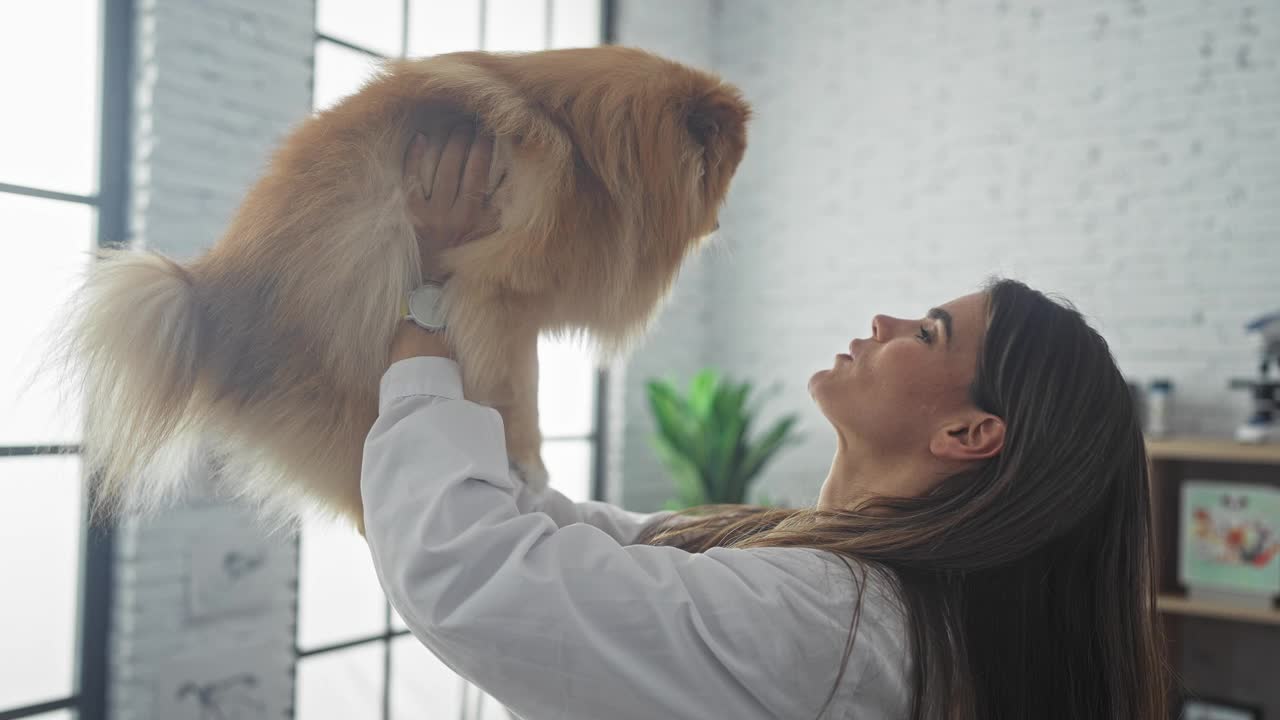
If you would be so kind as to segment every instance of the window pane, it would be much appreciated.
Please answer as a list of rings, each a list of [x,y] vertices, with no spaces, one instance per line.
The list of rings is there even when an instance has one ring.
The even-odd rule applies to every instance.
[[[0,636],[4,649],[0,656],[0,709],[67,697],[73,690],[77,602],[81,532],[81,470],[78,455],[0,459],[0,566],[3,570],[4,610],[0,615]]]
[[[592,442],[587,440],[580,441],[556,441],[544,443],[542,452],[544,461],[547,467],[551,486],[576,502],[590,500],[591,484]]]
[[[69,294],[83,279],[93,245],[94,208],[80,204],[0,193],[0,326],[5,330],[0,346],[0,446],[79,442],[79,408],[73,397],[61,398],[59,378],[55,372],[44,372],[33,382],[37,370],[51,371],[49,340],[60,323]]]
[[[552,19],[552,48],[579,47],[588,47],[598,45],[601,41],[601,0],[553,0]]]
[[[485,16],[485,50],[496,51],[529,51],[545,49],[546,40],[546,3],[538,0],[488,0]]]
[[[399,56],[401,52],[401,40],[403,24],[403,0],[317,0],[316,11],[316,29],[320,33],[332,36],[387,56]]]
[[[5,22],[0,23],[0,67],[5,68],[3,92],[5,110],[0,117],[0,181],[82,194],[92,194],[96,189],[99,45],[99,4],[97,0],[43,0],[39,2],[8,3]]]
[[[376,69],[380,60],[373,57],[345,47],[321,40],[316,42],[313,93],[313,109],[318,110],[325,109],[339,100],[357,91]]]
[[[594,417],[596,370],[592,353],[578,342],[540,338],[538,346],[539,360],[539,423],[544,436],[586,435],[592,432]]]
[[[381,712],[385,668],[383,660],[384,646],[381,640],[347,649],[303,658],[298,661],[297,670],[295,720],[351,720],[357,718],[381,718]]]
[[[480,0],[454,0],[442,3],[437,0],[410,0],[409,15],[408,56],[425,56],[451,52],[480,49]]]
[[[308,517],[304,522],[300,538],[298,645],[304,650],[385,632],[385,601],[373,567],[367,544],[354,529],[332,522]]]
[[[404,636],[392,641],[391,686],[391,720],[425,720],[431,718],[456,718],[461,716],[463,688],[466,682],[451,670],[415,638],[411,636]]]
[[[473,716],[478,720],[509,720],[513,717],[496,699],[479,689],[473,687],[472,691],[475,705],[477,709]]]

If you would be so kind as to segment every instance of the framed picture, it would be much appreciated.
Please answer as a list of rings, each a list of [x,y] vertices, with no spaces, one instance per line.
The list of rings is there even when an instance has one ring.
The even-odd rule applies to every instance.
[[[1181,539],[1179,571],[1181,581],[1193,591],[1199,588],[1268,600],[1280,593],[1280,489],[1268,486],[1223,482],[1188,480],[1182,487]]]
[[[1178,720],[1263,720],[1260,707],[1243,705],[1230,701],[1214,698],[1185,696],[1182,701]]]

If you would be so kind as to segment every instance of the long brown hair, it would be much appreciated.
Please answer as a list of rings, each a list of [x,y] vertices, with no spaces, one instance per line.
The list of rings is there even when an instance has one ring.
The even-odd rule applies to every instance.
[[[685,511],[699,518],[666,519],[644,529],[636,542],[701,552],[713,547],[806,547],[834,552],[865,585],[869,574],[896,589],[906,610],[913,665],[912,718],[960,720],[1001,718],[1163,720],[1168,716],[1163,637],[1157,617],[1148,464],[1140,425],[1125,382],[1105,341],[1069,303],[1055,301],[1017,281],[996,280],[987,285],[987,326],[970,395],[976,406],[1006,420],[1003,451],[980,466],[948,478],[927,495],[916,498],[875,498],[855,508],[834,510],[707,506]],[[844,658],[820,716],[831,703],[848,662],[861,605],[861,590],[854,604]]]

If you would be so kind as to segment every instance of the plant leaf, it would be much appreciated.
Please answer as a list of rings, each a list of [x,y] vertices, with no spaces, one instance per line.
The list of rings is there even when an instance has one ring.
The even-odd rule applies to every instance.
[[[695,375],[690,384],[688,400],[689,409],[693,416],[701,420],[708,418],[711,412],[715,395],[719,382],[717,372],[709,368],[701,371]]]
[[[701,477],[698,468],[681,453],[668,446],[660,437],[654,436],[653,445],[663,463],[666,467],[675,487],[678,499],[688,506],[701,504],[705,494],[703,490]]]
[[[652,444],[674,482],[677,495],[673,500],[686,506],[713,503],[745,503],[750,484],[781,447],[794,439],[792,430],[797,418],[792,414],[773,424],[759,440],[751,441],[753,420],[758,414],[764,399],[778,390],[781,384],[775,384],[764,395],[752,398],[753,386],[749,381],[735,382],[718,374],[715,369],[705,368],[690,381],[687,397],[683,396],[671,383],[663,380],[650,380],[645,384],[656,428]]]
[[[781,447],[795,438],[790,434],[797,420],[796,415],[789,415],[777,421],[757,442],[752,444],[744,459],[740,475],[744,489]]]
[[[698,426],[690,416],[687,405],[671,385],[662,381],[650,381],[647,385],[649,405],[656,425],[658,434],[675,450],[686,456],[691,461],[696,460],[697,451],[695,435],[698,431]]]
[[[713,502],[737,503],[742,501],[733,495],[734,476],[737,472],[741,450],[745,420],[742,411],[743,389],[747,386],[724,382],[718,387],[713,403],[713,410],[708,428],[712,447],[709,466],[710,486],[707,493]]]

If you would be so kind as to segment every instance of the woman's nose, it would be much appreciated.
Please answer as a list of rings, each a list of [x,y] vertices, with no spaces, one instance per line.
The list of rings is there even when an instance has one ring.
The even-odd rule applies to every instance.
[[[872,339],[876,341],[881,341],[883,337],[882,333],[886,331],[888,317],[883,315],[877,314],[872,318]]]
[[[891,338],[896,324],[896,318],[882,314],[878,314],[873,317],[872,324],[872,339],[879,342],[884,342]]]

